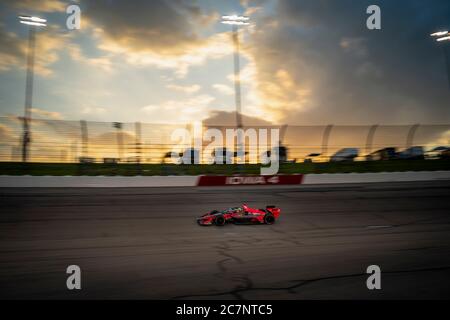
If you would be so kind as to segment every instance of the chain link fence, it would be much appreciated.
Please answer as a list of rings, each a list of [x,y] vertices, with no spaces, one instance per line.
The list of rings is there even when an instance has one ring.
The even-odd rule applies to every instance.
[[[176,143],[170,139],[175,129],[184,128],[192,132],[192,126],[139,123],[120,123],[34,119],[30,121],[31,140],[29,146],[28,162],[69,163],[77,163],[81,161],[133,163],[162,163],[166,155],[175,148]],[[288,149],[288,160],[302,162],[309,154],[316,153],[327,157],[344,148],[357,148],[361,159],[372,152],[383,148],[394,147],[400,151],[413,146],[422,146],[426,150],[433,147],[450,145],[450,125],[388,125],[354,126],[331,125],[319,126],[292,126],[294,125],[244,127],[243,130],[252,129],[279,129],[280,143]],[[18,162],[22,160],[23,122],[21,117],[0,117],[0,162]],[[270,145],[247,145],[245,150],[250,151],[258,148],[257,152],[270,149]],[[229,126],[220,126],[204,125],[203,130],[214,128],[223,132],[227,129],[236,129]],[[192,146],[188,143],[184,145],[177,144],[178,149]],[[206,146],[209,142],[202,141],[202,145]]]

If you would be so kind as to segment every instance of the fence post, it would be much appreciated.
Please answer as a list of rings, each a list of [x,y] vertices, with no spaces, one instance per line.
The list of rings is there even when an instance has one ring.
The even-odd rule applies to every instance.
[[[378,124],[376,125],[371,126],[366,140],[366,155],[368,155],[371,153],[373,144],[374,136],[379,126]]]
[[[335,125],[328,125],[325,129],[324,131],[322,143],[322,155],[326,155],[328,151],[328,147],[329,139],[331,132],[334,126]]]
[[[136,137],[135,144],[136,162],[138,164],[140,164],[141,160],[141,123],[139,122],[135,122],[135,139]]]
[[[416,124],[412,126],[411,127],[408,133],[406,143],[406,148],[408,148],[412,147],[414,141],[414,137],[418,128],[419,128],[420,124]]]
[[[82,141],[82,157],[88,157],[88,131],[87,122],[84,120],[80,120],[81,137]]]
[[[287,146],[284,145],[284,139],[288,126],[287,124],[286,124],[281,127],[280,133],[278,146],[278,150],[284,150],[283,153],[285,153],[283,162],[288,160],[288,151]],[[280,160],[282,158],[279,153],[278,156]],[[280,149],[280,147],[284,147],[284,149]]]
[[[122,123],[118,122],[113,122],[113,127],[117,129],[116,134],[117,141],[118,155],[118,161],[119,163],[122,159],[123,155],[123,144],[122,125],[123,127]]]
[[[288,125],[284,125],[281,127],[280,138],[280,145],[282,145],[284,140],[284,137],[288,127]]]

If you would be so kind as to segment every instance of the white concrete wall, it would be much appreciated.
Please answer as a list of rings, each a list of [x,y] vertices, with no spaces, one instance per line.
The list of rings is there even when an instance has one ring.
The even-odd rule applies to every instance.
[[[126,177],[118,176],[0,176],[0,187],[168,187],[191,186],[195,186],[197,183],[197,176],[147,176]]]
[[[192,187],[197,185],[198,176],[140,176],[131,177],[113,176],[0,176],[0,187],[10,188],[15,187]],[[388,182],[419,181],[450,180],[450,171],[435,171],[431,172],[408,172],[374,173],[357,173],[335,174],[308,174],[304,176],[303,184],[322,184],[355,183]]]
[[[346,173],[342,174],[338,173],[334,174],[308,174],[304,176],[303,184],[325,184],[348,183],[360,183],[383,182],[396,182],[419,181],[448,180],[450,180],[450,171],[425,171],[423,172],[392,172],[370,173]]]

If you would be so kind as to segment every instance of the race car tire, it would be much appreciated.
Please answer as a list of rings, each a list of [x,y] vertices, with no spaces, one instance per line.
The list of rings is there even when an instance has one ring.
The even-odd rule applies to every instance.
[[[275,217],[271,214],[266,214],[264,217],[264,223],[268,225],[271,225],[275,223]]]
[[[214,221],[215,225],[218,226],[224,226],[226,221],[224,217],[221,215],[220,215],[216,217]]]

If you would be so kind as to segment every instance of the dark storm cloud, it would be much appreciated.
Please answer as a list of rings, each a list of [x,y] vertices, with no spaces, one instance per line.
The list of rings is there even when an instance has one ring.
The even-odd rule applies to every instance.
[[[52,0],[2,0],[2,4],[7,8],[21,11],[25,13],[29,14],[33,12],[53,12],[57,11],[64,12],[65,8],[70,1]]]
[[[192,1],[174,0],[151,0],[119,1],[98,0],[94,1],[82,1],[83,12],[91,25],[101,29],[107,39],[114,45],[118,45],[126,49],[136,51],[150,51],[160,54],[182,54],[203,43],[196,31],[197,27],[207,25],[213,15],[209,15],[203,12],[200,7],[193,5]]]
[[[258,31],[252,39],[253,54],[257,65],[259,87],[268,100],[266,108],[281,115],[282,122],[301,123],[373,123],[450,122],[450,99],[442,49],[428,35],[437,29],[450,27],[450,2],[446,0],[356,1],[345,0],[335,1],[279,0],[275,14],[264,17],[257,26]],[[280,79],[275,76],[279,70],[285,70],[298,89],[309,93],[299,97],[289,85],[284,92],[285,101],[278,104],[270,101],[274,91],[280,91]],[[366,8],[372,4],[380,5],[382,13],[382,30],[371,31],[366,28]],[[298,108],[292,107],[292,99],[299,99]],[[287,110],[283,108],[283,103],[291,105]],[[270,28],[269,23],[278,25]]]

